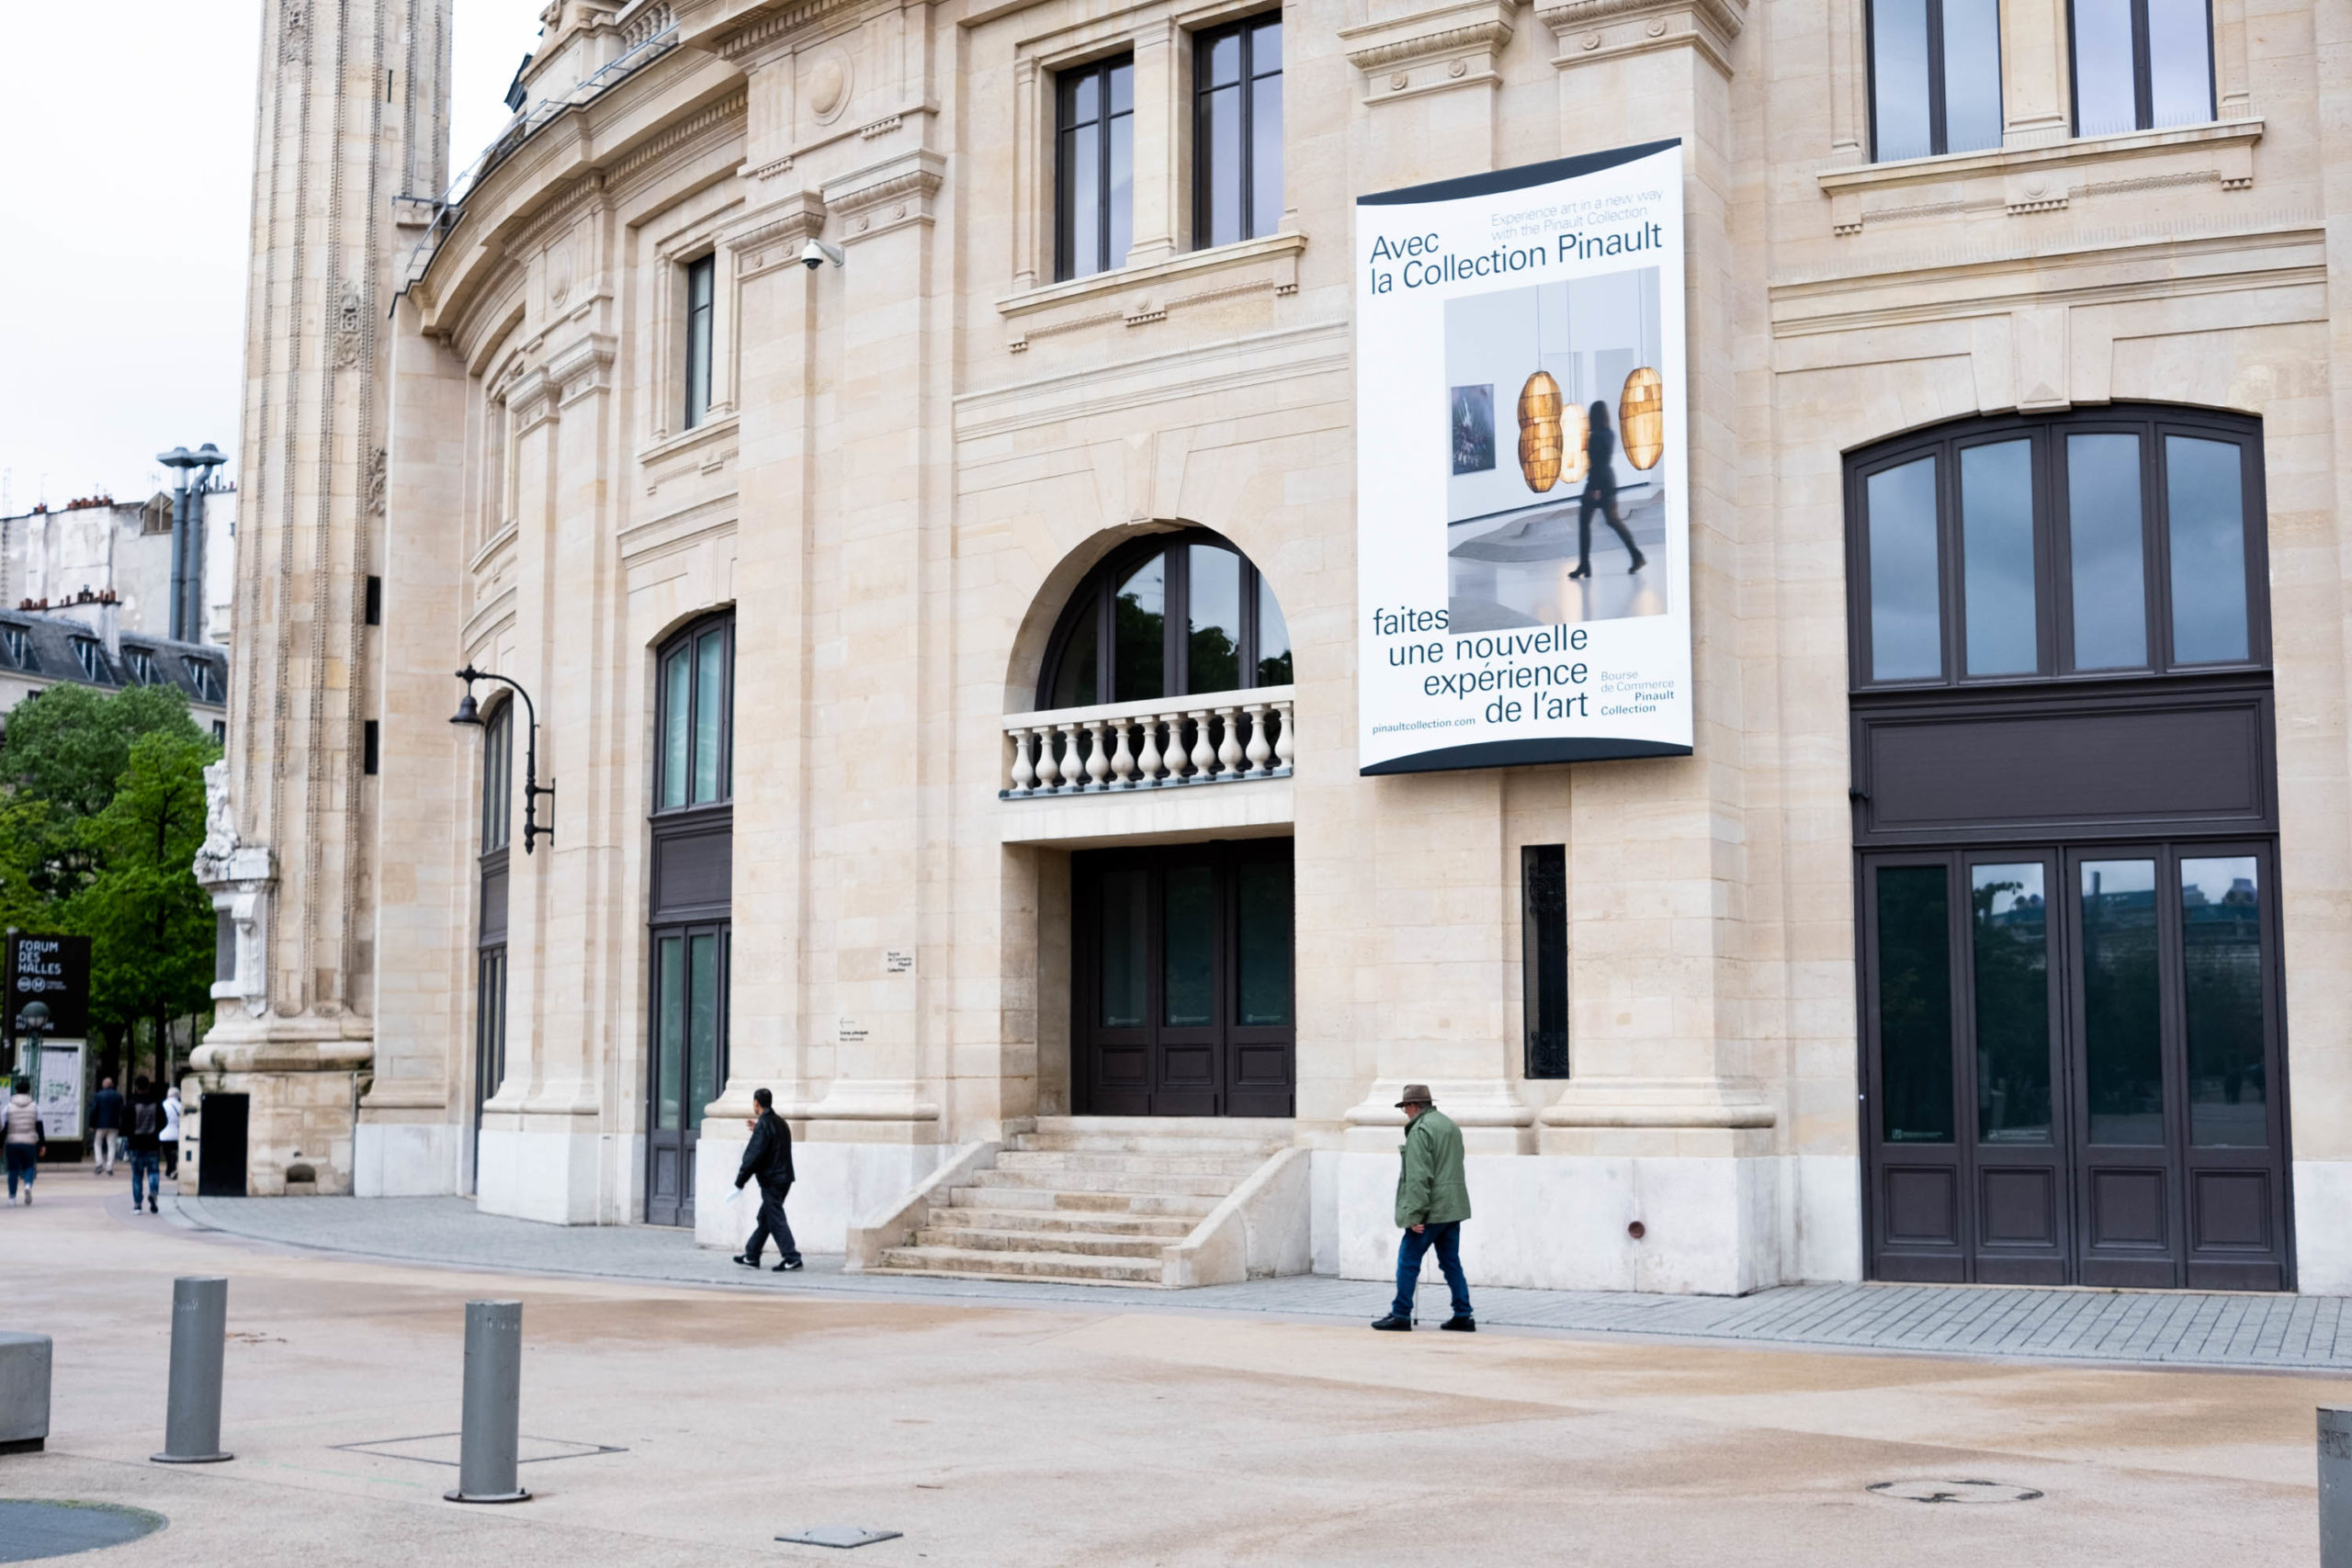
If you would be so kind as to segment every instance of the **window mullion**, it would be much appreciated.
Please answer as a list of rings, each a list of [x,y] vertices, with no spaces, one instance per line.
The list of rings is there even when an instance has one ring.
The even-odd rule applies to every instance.
[[[1246,22],[1237,29],[1238,45],[1237,81],[1237,162],[1236,165],[1237,239],[1253,239],[1254,189],[1254,125],[1253,102],[1255,88],[1253,39],[1255,28]]]
[[[1925,17],[1929,142],[1931,153],[1940,155],[1949,152],[1944,69],[1943,0],[1925,0]]]
[[[2132,0],[2132,24],[2136,127],[2141,130],[2152,129],[2154,125],[2153,71],[2149,11],[2149,0]]]

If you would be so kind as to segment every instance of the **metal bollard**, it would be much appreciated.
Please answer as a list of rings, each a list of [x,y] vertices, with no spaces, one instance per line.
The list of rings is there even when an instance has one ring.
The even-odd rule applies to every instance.
[[[517,1301],[477,1301],[467,1303],[459,1485],[444,1495],[449,1501],[467,1503],[511,1503],[527,1499],[529,1493],[518,1485],[519,1401],[522,1303]]]
[[[2317,1417],[2319,1529],[2322,1568],[2352,1568],[2352,1408],[2318,1407]]]
[[[151,1456],[152,1461],[166,1463],[210,1463],[234,1457],[220,1448],[222,1374],[225,1339],[226,1278],[187,1277],[175,1280],[164,1451]]]

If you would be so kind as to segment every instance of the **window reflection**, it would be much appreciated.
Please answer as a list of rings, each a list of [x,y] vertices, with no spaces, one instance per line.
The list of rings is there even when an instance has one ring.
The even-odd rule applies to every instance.
[[[1207,865],[1173,866],[1166,873],[1163,896],[1164,934],[1163,1024],[1171,1027],[1204,1027],[1213,1023],[1215,919],[1214,871]]]
[[[2144,666],[2148,660],[2143,578],[2140,437],[2132,434],[2071,434],[2067,440],[2068,507],[2073,590],[2074,665],[2082,671]]]
[[[1978,1135],[1984,1143],[2048,1144],[2052,1135],[2049,952],[2043,865],[2036,862],[1971,867]]]
[[[2084,981],[2085,1055],[2091,1145],[2158,1145],[2165,1143],[2161,1057],[2160,988],[2154,860],[2086,861],[2080,868],[2082,909],[2081,938]]]
[[[1877,873],[1877,990],[1882,1074],[1883,1136],[1887,1143],[1951,1143],[1954,1141],[1951,1042],[1951,1006],[1948,877],[1942,865],[1881,867]]]
[[[1101,950],[1099,989],[1101,1025],[1111,1028],[1140,1028],[1146,1025],[1148,953],[1148,874],[1140,868],[1104,873],[1102,879]]]
[[[1241,561],[1234,552],[1213,546],[1188,546],[1188,690],[1197,692],[1230,691],[1240,687],[1239,651],[1241,634]]]
[[[2040,666],[2034,533],[2031,444],[2024,439],[1968,447],[1961,453],[1962,500],[1967,672],[1973,676],[2033,673]]]
[[[2186,859],[2181,863],[2188,1100],[2192,1144],[2207,1146],[2264,1147],[2267,1143],[2263,939],[2257,866],[2253,856]]]
[[[1283,1026],[1291,1021],[1291,942],[1293,925],[1293,879],[1290,863],[1247,862],[1237,868],[1237,958],[1239,1023],[1250,1026]]]
[[[2071,0],[2070,17],[2076,135],[2087,137],[2206,122],[2214,118],[2209,0]]]
[[[1294,679],[1291,642],[1283,616],[1270,584],[1260,575],[1258,581],[1258,660],[1255,683],[1261,686],[1291,684]]]
[[[1998,147],[2002,136],[1997,0],[1871,0],[1871,17],[1873,158],[1886,161]],[[1941,81],[1934,82],[1939,53]]]
[[[2249,646],[2246,591],[2245,526],[2240,450],[2236,444],[2174,435],[2165,440],[2166,491],[2175,663],[2199,663],[2245,660]]]
[[[1870,557],[1871,673],[1877,681],[1929,678],[1942,674],[1935,457],[1928,457],[1871,475],[1867,482]]]
[[[1125,702],[1166,696],[1165,670],[1166,557],[1157,554],[1118,585],[1114,601],[1114,628],[1115,701]]]

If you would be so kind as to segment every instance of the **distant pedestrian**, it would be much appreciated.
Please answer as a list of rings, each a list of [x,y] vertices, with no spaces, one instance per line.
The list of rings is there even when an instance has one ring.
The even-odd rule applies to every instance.
[[[1460,1226],[1471,1214],[1465,1179],[1463,1138],[1456,1124],[1436,1110],[1427,1085],[1409,1084],[1397,1105],[1408,1116],[1395,1212],[1396,1222],[1403,1228],[1396,1269],[1396,1294],[1388,1314],[1371,1325],[1381,1331],[1409,1331],[1419,1270],[1426,1252],[1434,1245],[1451,1294],[1452,1316],[1440,1326],[1446,1330],[1473,1332],[1476,1326],[1465,1278],[1459,1260]]]
[[[23,1201],[31,1204],[40,1153],[45,1147],[45,1135],[30,1089],[30,1079],[20,1077],[15,1080],[12,1096],[0,1108],[0,1129],[5,1129],[5,1155],[9,1202],[15,1204],[20,1179],[23,1186]]]
[[[159,1135],[164,1176],[176,1180],[176,1157],[181,1131],[182,1104],[178,1089],[175,1084],[168,1089],[163,1101],[164,1124]]]
[[[157,1199],[159,1190],[158,1167],[164,1115],[163,1106],[147,1077],[136,1078],[129,1107],[129,1122],[126,1145],[130,1168],[134,1213],[141,1207],[142,1182],[145,1206],[152,1213],[160,1213]]]
[[[124,1111],[124,1098],[114,1086],[114,1080],[109,1077],[102,1078],[100,1089],[93,1098],[91,1110],[94,1154],[96,1174],[110,1175],[115,1167]]]
[[[785,1202],[795,1177],[788,1124],[774,1111],[771,1089],[760,1087],[752,1095],[760,1111],[748,1122],[752,1133],[734,1186],[739,1192],[752,1179],[759,1181],[762,1197],[756,1226],[735,1262],[754,1269],[760,1268],[763,1248],[772,1235],[781,1256],[774,1272],[799,1270],[804,1263],[786,1217]]]

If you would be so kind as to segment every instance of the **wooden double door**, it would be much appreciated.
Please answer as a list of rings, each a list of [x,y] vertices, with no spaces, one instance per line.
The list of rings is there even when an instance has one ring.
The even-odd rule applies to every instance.
[[[1295,1075],[1293,855],[1288,838],[1080,852],[1072,856],[1073,964],[1072,1099],[1079,1114],[1287,1117],[1294,1114]]]
[[[1860,857],[1868,1219],[1872,1277],[1890,1280],[2264,1290],[2292,1288],[2274,838],[1874,852]]]

